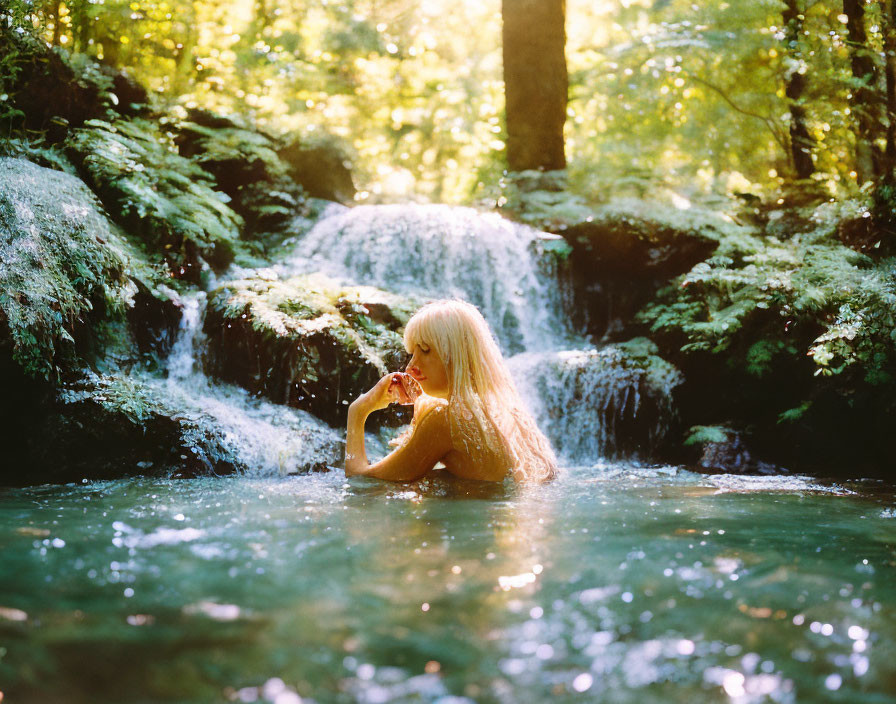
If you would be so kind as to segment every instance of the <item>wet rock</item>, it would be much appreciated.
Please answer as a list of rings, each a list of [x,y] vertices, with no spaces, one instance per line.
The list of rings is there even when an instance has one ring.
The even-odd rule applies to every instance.
[[[406,356],[399,331],[417,306],[416,302],[369,287],[344,287],[320,275],[300,276],[282,280],[268,271],[253,278],[229,282],[210,294],[204,329],[209,345],[207,370],[218,378],[235,383],[278,402],[306,410],[335,425],[344,425],[348,404],[389,371],[401,368]]]
[[[221,116],[206,110],[193,109],[188,114],[188,119],[176,124],[177,135],[175,141],[182,156],[192,159],[213,176],[218,189],[231,197],[231,207],[244,218],[246,225],[244,236],[283,229],[304,203],[303,189],[289,177],[287,164],[281,160],[276,151],[279,145],[276,139],[234,117]]]
[[[577,321],[597,336],[618,337],[636,312],[664,285],[712,254],[723,231],[738,227],[717,213],[696,209],[678,210],[668,205],[633,199],[623,199],[598,209],[585,220],[559,230],[574,250],[570,258],[571,270],[582,319]]]
[[[178,296],[173,290],[163,285],[151,288],[138,281],[132,304],[127,312],[127,319],[138,349],[142,352],[163,356],[169,352],[174,342],[183,313],[183,309]]]
[[[749,449],[742,433],[724,426],[696,426],[691,429],[691,434],[684,444],[700,455],[696,462],[701,471],[715,473],[779,475],[784,470],[780,467],[757,459]]]
[[[115,373],[105,374],[88,373],[31,407],[31,421],[13,445],[15,462],[8,466],[26,470],[24,474],[0,473],[0,484],[26,484],[79,481],[83,478],[100,479],[139,475],[188,476],[250,471],[257,475],[272,472],[282,474],[323,470],[339,461],[343,452],[343,444],[335,433],[314,420],[297,417],[280,420],[279,436],[255,437],[237,424],[241,421],[216,412],[212,404],[205,404],[201,395],[185,394],[177,385],[144,375]],[[272,447],[263,447],[265,438]]]
[[[228,196],[217,191],[208,175],[195,164],[173,152],[173,146],[155,124],[142,119],[107,122],[96,120],[88,121],[82,129],[76,130],[67,142],[67,152],[93,190],[98,194],[107,210],[128,233],[141,239],[147,251],[162,253],[171,276],[195,283],[200,281],[206,263],[219,272],[232,261],[237,247],[242,220],[227,204]]]
[[[129,244],[105,217],[92,193],[80,180],[68,174],[44,168],[20,159],[0,158],[0,339],[12,358],[29,374],[49,377],[78,357],[91,336],[90,324],[109,314],[122,313],[132,301],[136,286],[128,275],[149,280],[149,273],[141,267],[141,261]]]
[[[683,382],[682,374],[671,364],[659,356],[657,346],[645,337],[592,349],[518,355],[511,360],[511,369],[517,384],[529,399],[539,399],[539,405],[533,409],[542,428],[563,460],[571,464],[589,464],[606,457],[652,460],[662,453],[675,436],[677,415],[673,400],[673,390]]]
[[[288,164],[290,177],[297,183],[301,185],[310,196],[339,202],[347,204],[352,202],[356,191],[351,174],[351,163],[345,149],[337,139],[329,135],[310,136],[306,135],[281,148],[278,152],[279,157]]]
[[[73,57],[60,47],[52,49],[29,33],[7,26],[5,22],[0,27],[0,56],[16,56],[15,71],[6,76],[5,91],[9,94],[11,105],[23,112],[22,125],[28,129],[46,131],[48,139],[58,141],[65,137],[69,127],[79,127],[88,119],[105,118],[115,114],[135,114],[143,110],[149,101],[147,92],[127,74],[103,65],[83,56]]]
[[[25,436],[29,473],[22,483],[60,483],[78,481],[83,478],[102,479],[144,474],[172,474],[226,473],[236,469],[227,461],[208,461],[207,457],[222,459],[214,447],[203,448],[203,454],[195,453],[185,437],[191,425],[187,419],[170,412],[145,393],[136,382],[126,377],[94,376],[71,385],[42,410],[34,429]]]

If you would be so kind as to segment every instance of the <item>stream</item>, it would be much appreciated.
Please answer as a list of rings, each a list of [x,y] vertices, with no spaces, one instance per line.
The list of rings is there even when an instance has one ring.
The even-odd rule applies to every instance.
[[[631,703],[890,702],[896,687],[896,491],[870,479],[837,483],[800,476],[710,476],[650,462],[650,451],[675,420],[671,391],[679,381],[673,369],[646,371],[625,362],[627,347],[593,344],[567,327],[568,299],[539,232],[467,210],[442,206],[370,206],[334,211],[293,244],[275,268],[283,276],[314,271],[421,297],[464,296],[482,308],[504,350],[521,391],[559,452],[563,467],[557,482],[533,488],[458,481],[438,473],[408,486],[343,476],[341,469],[295,476],[294,464],[330,452],[342,433],[301,411],[251,397],[244,390],[212,381],[201,371],[203,293],[184,299],[185,317],[165,371],[139,378],[186,414],[202,416],[241,473],[188,479],[138,478],[0,490],[0,693],[11,702],[193,702],[513,704],[589,701]],[[382,435],[369,435],[376,455],[385,452]],[[396,274],[395,251],[404,253]]]

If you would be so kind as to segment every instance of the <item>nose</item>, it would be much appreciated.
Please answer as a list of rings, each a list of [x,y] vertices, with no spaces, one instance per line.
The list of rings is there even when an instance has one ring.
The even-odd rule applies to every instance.
[[[409,362],[406,368],[406,373],[417,379],[421,374],[419,368],[411,362]]]

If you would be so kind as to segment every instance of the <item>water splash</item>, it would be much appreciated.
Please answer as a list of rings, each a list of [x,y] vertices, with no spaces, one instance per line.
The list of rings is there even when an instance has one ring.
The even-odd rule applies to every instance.
[[[158,398],[165,407],[172,409],[185,423],[184,436],[192,453],[211,469],[223,461],[254,475],[287,474],[301,472],[336,463],[341,457],[342,441],[339,433],[307,412],[253,397],[244,388],[212,382],[201,369],[200,358],[205,343],[202,327],[206,302],[206,293],[200,292],[183,298],[183,314],[179,331],[167,361],[167,377],[162,379],[145,373],[139,378]]]

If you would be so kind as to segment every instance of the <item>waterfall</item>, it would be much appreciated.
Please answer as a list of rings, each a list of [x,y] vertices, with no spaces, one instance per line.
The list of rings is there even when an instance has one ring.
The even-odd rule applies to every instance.
[[[338,462],[342,452],[341,434],[307,412],[253,397],[243,388],[211,381],[202,371],[200,360],[204,342],[202,331],[206,294],[199,292],[182,298],[183,314],[178,334],[167,361],[166,379],[144,373],[140,378],[158,400],[180,420],[192,452],[210,468],[223,461],[252,474],[285,474],[299,472]]]
[[[672,367],[657,360],[651,365],[634,365],[624,346],[607,345],[601,348],[542,353],[527,353],[514,356],[508,361],[520,393],[528,400],[540,426],[550,438],[563,464],[592,462],[599,457],[648,459],[666,433],[673,411],[671,391],[681,380],[680,374]]]
[[[324,218],[301,239],[283,267],[286,274],[321,271],[333,277],[360,284],[376,286],[422,299],[459,297],[476,304],[489,321],[504,349],[509,352],[560,347],[572,337],[566,322],[561,288],[557,287],[557,271],[543,245],[555,237],[526,226],[515,224],[494,213],[482,214],[470,208],[413,204],[361,206]]]
[[[349,283],[377,286],[424,300],[443,297],[460,297],[477,305],[494,330],[522,395],[558,452],[564,464],[591,464],[604,457],[648,457],[666,433],[673,414],[671,390],[681,379],[674,369],[643,349],[633,351],[623,346],[595,347],[569,329],[566,312],[571,293],[548,246],[550,235],[509,221],[496,214],[443,205],[379,205],[340,210],[321,220],[297,242],[281,268],[285,274],[320,271]]]
[[[284,276],[320,271],[349,285],[374,285],[422,301],[443,297],[458,297],[475,303],[492,326],[519,389],[566,466],[592,464],[604,458],[631,457],[648,460],[669,427],[673,412],[671,390],[681,379],[676,370],[655,356],[656,350],[648,340],[596,347],[570,330],[566,313],[571,297],[551,235],[473,209],[438,205],[388,205],[330,209],[310,230],[297,236],[288,254],[273,270]],[[203,370],[205,292],[184,296],[182,321],[162,377],[143,371],[139,380],[180,423],[190,451],[210,468],[225,463],[255,474],[293,473],[340,462],[343,430],[334,429],[306,412],[257,398],[242,388],[210,380]],[[254,272],[233,268],[231,276],[253,276]]]

